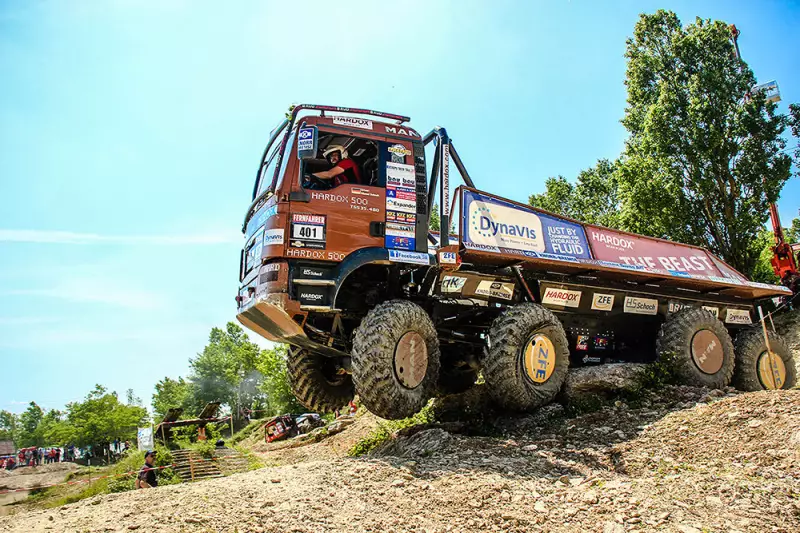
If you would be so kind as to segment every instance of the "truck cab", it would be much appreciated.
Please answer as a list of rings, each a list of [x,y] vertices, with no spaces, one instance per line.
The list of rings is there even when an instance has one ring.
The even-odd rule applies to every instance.
[[[268,339],[335,355],[346,355],[350,340],[340,336],[349,330],[347,320],[357,320],[360,308],[364,311],[385,298],[387,292],[398,291],[416,267],[428,264],[428,203],[424,148],[420,134],[405,124],[407,117],[365,110],[319,106],[297,106],[290,117],[274,130],[259,165],[250,206],[243,224],[245,243],[240,260],[240,287],[237,299],[239,321]],[[316,177],[336,167],[324,154],[334,148],[354,171],[329,180]],[[400,268],[407,260],[412,268]]]

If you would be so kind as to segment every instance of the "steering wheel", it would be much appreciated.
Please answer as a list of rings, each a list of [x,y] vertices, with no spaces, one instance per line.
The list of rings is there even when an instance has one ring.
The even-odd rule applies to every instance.
[[[331,184],[328,180],[324,180],[317,177],[309,173],[304,176],[303,184],[303,188],[313,190],[325,190],[330,188]]]

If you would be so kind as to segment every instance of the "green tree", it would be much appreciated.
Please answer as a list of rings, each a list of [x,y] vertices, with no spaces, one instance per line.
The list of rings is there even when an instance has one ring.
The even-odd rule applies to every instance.
[[[73,428],[74,443],[81,446],[107,443],[117,438],[133,438],[136,434],[137,428],[143,425],[147,419],[147,412],[143,407],[121,403],[115,392],[108,392],[106,388],[98,384],[93,391],[88,394],[83,402],[74,402],[67,404],[67,415],[66,420]]]
[[[179,376],[176,381],[166,376],[155,385],[156,392],[152,395],[152,404],[155,420],[161,420],[170,408],[182,408],[186,411],[190,411],[195,404],[194,399],[194,392],[192,383],[188,382]]]
[[[434,204],[431,210],[430,216],[429,229],[432,231],[440,231],[440,218],[439,213],[438,204]]]
[[[800,218],[794,218],[790,227],[785,229],[785,238],[787,242],[792,243],[800,243]]]
[[[782,135],[793,119],[776,111],[776,104],[767,101],[761,92],[750,92],[756,81],[751,69],[736,57],[729,27],[724,22],[699,19],[684,28],[675,13],[660,10],[653,15],[640,15],[626,49],[628,104],[622,122],[630,134],[618,175],[621,203],[620,222],[624,229],[706,247],[743,272],[751,275],[761,252],[758,236],[768,216],[768,204],[775,201],[791,173],[792,157],[784,151],[786,142]]]
[[[46,446],[51,445],[65,445],[70,443],[74,440],[75,434],[74,427],[64,419],[64,413],[58,410],[49,410],[43,417],[36,430],[37,436],[41,443]]]
[[[0,440],[17,440],[17,432],[18,424],[16,415],[3,409],[0,413]]]
[[[251,342],[242,328],[230,321],[224,330],[214,327],[209,336],[209,343],[198,356],[190,360],[191,373],[189,379],[194,388],[194,398],[198,407],[212,401],[219,401],[228,406],[234,414],[238,414],[240,408],[252,408],[253,404],[262,394],[258,387],[263,377],[257,368],[261,351],[257,345]]]
[[[574,185],[562,176],[547,179],[545,193],[530,195],[529,202],[532,206],[588,223],[611,227],[620,227],[619,214],[620,203],[617,176],[619,164],[602,158],[594,167],[580,172]]]
[[[263,403],[265,411],[272,415],[282,414],[288,412],[298,412],[304,410],[303,406],[298,402],[291,390],[288,377],[287,364],[287,345],[280,345],[270,350],[262,350],[258,368],[264,377],[263,381],[260,386],[260,390],[264,392],[265,396]]]
[[[37,434],[37,429],[44,415],[44,410],[34,402],[30,402],[28,408],[18,417],[18,429],[16,441],[17,446],[21,447],[38,446],[42,446],[41,436]]]

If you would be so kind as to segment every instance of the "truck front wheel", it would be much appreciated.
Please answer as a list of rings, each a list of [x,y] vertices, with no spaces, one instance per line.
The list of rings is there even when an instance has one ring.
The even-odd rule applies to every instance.
[[[420,306],[406,300],[392,300],[379,305],[372,309],[362,321],[356,332],[352,353],[352,375],[359,397],[368,410],[378,416],[389,419],[399,419],[407,417],[419,411],[434,394],[439,374],[440,362],[439,342],[432,320]]]
[[[781,337],[771,332],[769,334],[769,341],[772,354],[768,352],[762,328],[752,328],[741,332],[737,335],[734,345],[736,360],[736,366],[734,376],[734,384],[737,389],[745,391],[755,391],[769,389],[790,389],[796,385],[796,369],[792,354],[785,342]]]
[[[308,409],[319,412],[332,412],[348,403],[354,396],[354,390],[351,376],[340,372],[332,359],[298,348],[290,347],[287,358],[287,371],[290,384],[293,393],[300,403]]]
[[[702,387],[715,388],[723,388],[731,382],[734,368],[734,352],[732,340],[725,326],[711,312],[701,308],[690,308],[681,311],[669,318],[662,326],[657,339],[656,348],[659,359],[663,361],[671,358],[675,370],[685,384]]]
[[[485,357],[483,372],[489,394],[496,403],[507,409],[523,411],[532,409],[550,402],[560,390],[567,375],[569,360],[569,346],[562,324],[549,310],[537,304],[525,303],[509,308],[493,322],[490,332],[490,346]]]

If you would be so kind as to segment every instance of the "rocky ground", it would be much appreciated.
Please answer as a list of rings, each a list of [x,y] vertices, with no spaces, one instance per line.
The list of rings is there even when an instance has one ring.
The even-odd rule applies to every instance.
[[[572,414],[556,403],[528,416],[466,417],[472,421],[412,428],[364,458],[354,459],[342,456],[352,436],[379,421],[368,415],[340,434],[337,448],[324,441],[305,446],[302,453],[285,445],[259,448],[266,463],[280,465],[219,479],[134,492],[101,496],[56,509],[27,512],[0,519],[0,531],[104,532],[108,531],[263,532],[385,532],[584,531],[610,533],[645,531],[683,532],[800,532],[800,390],[741,394],[684,387],[668,387],[657,394],[646,392],[631,404],[621,400],[588,414]]]

